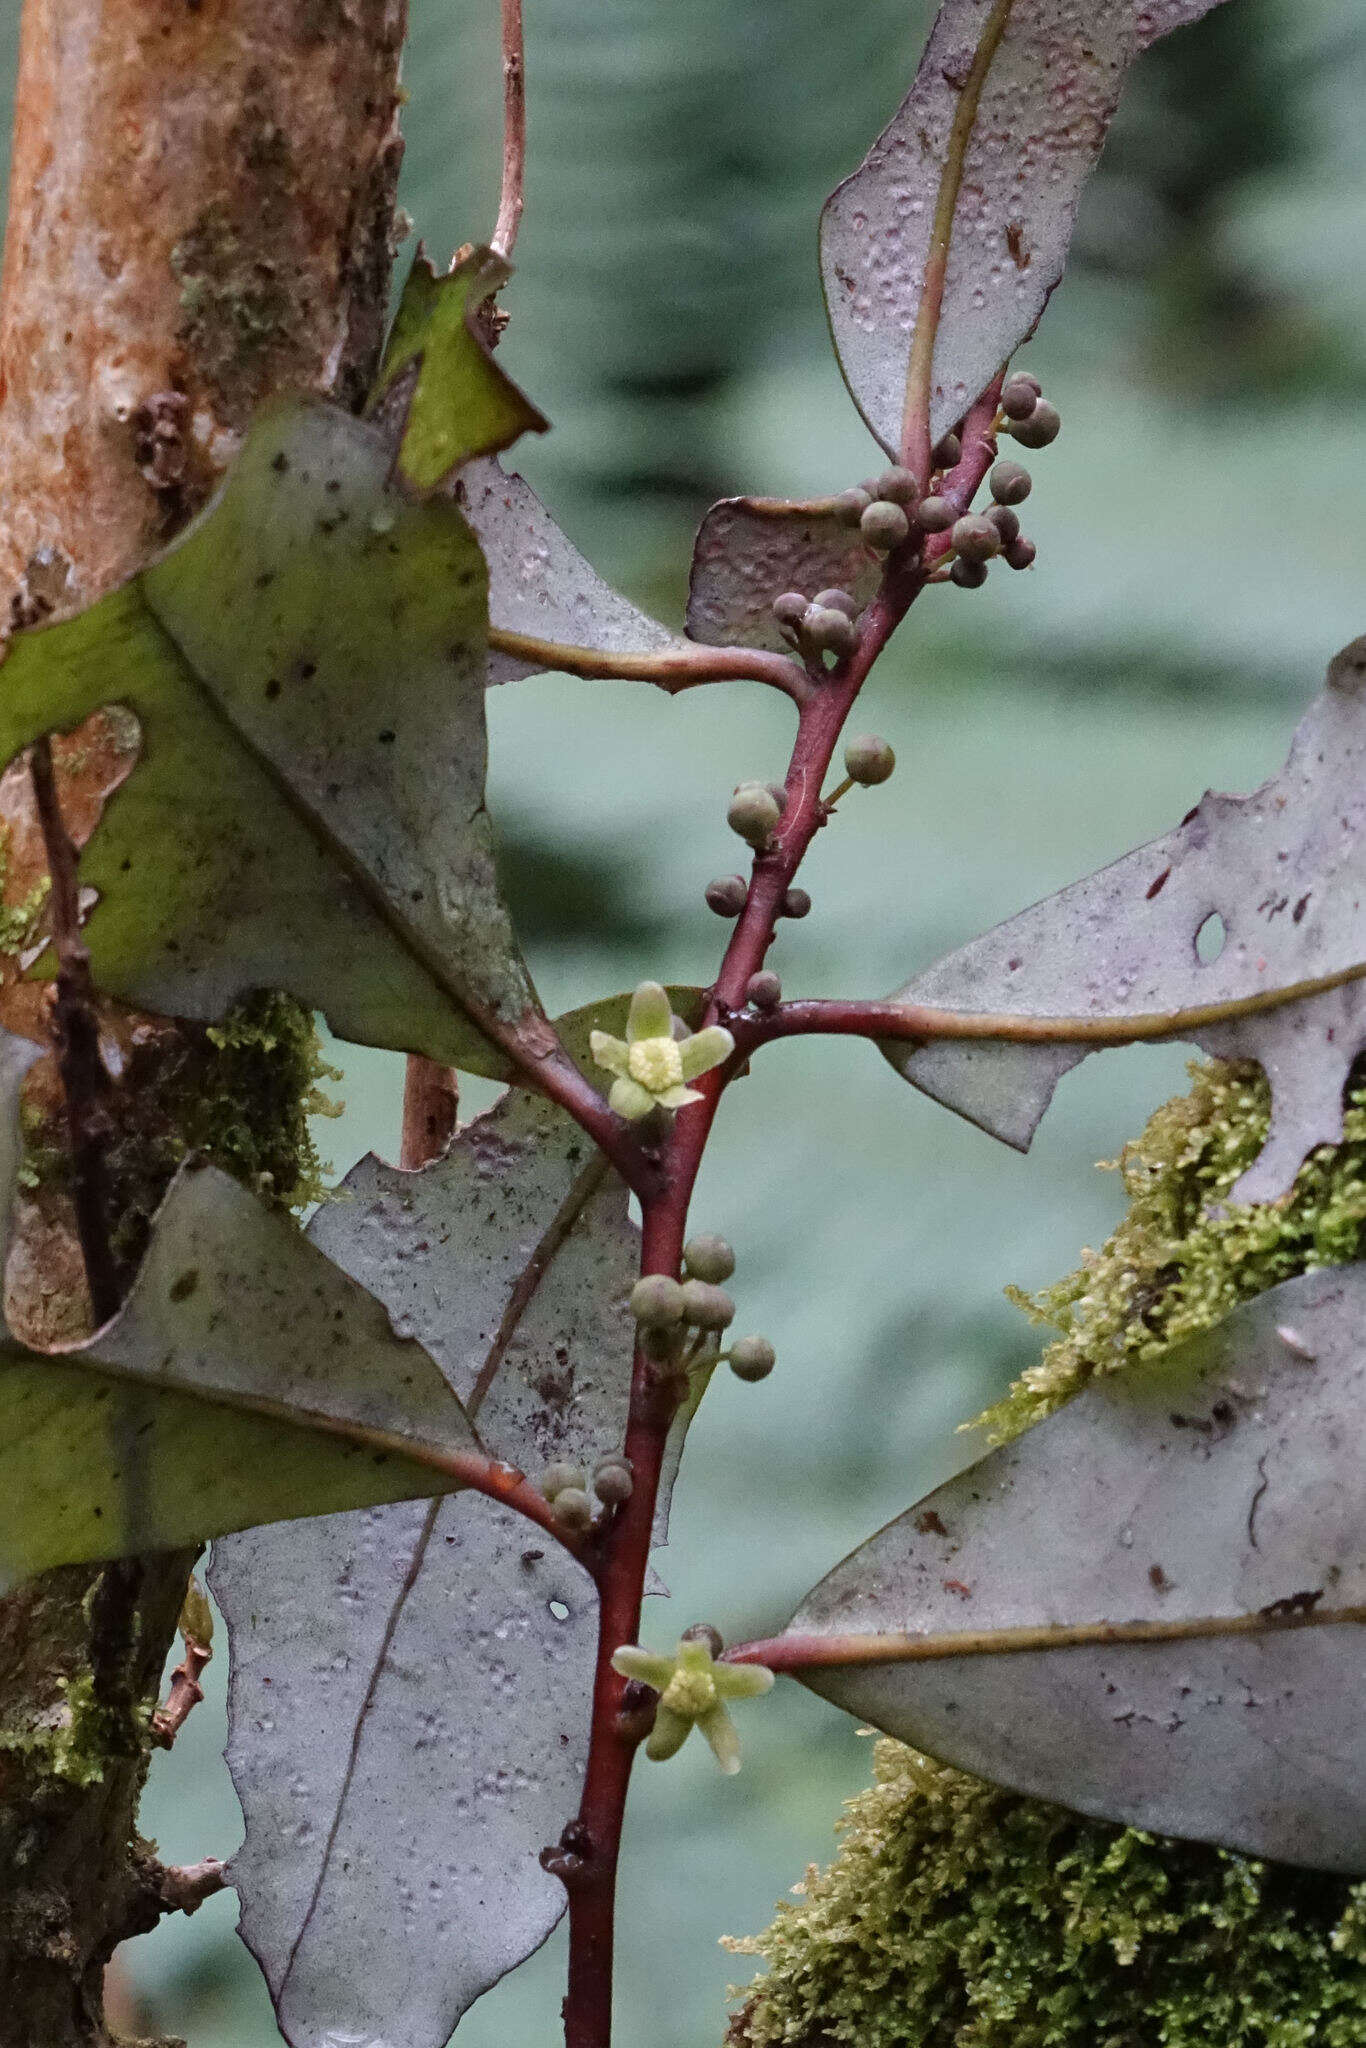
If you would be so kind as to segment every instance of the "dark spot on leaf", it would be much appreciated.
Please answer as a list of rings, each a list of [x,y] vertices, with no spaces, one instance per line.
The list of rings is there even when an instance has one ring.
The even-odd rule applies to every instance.
[[[947,1537],[947,1531],[943,1522],[937,1512],[932,1509],[927,1509],[916,1518],[916,1527],[919,1532],[925,1534],[932,1533]]]
[[[1303,1590],[1270,1602],[1259,1610],[1261,1616],[1269,1619],[1286,1618],[1310,1614],[1324,1595],[1321,1587],[1313,1590]]]
[[[284,451],[280,451],[272,458],[271,467],[276,473],[282,474],[288,472],[289,466],[288,459]]]
[[[386,745],[393,744],[396,739],[396,734],[393,729],[387,728],[380,731],[377,737],[379,743]]]
[[[1169,865],[1155,878],[1146,891],[1146,900],[1152,900],[1159,894],[1170,877],[1172,870]]]
[[[170,1300],[177,1303],[187,1300],[196,1290],[199,1280],[198,1269],[187,1269],[172,1282],[168,1291]]]
[[[1295,903],[1292,915],[1293,922],[1297,924],[1302,921],[1312,897],[1307,893]]]
[[[1149,1581],[1153,1588],[1160,1593],[1170,1590],[1171,1583],[1160,1563],[1155,1563],[1149,1567],[1148,1576]]]
[[[264,694],[267,700],[273,701],[280,696],[282,686],[278,678],[271,678],[265,685]]]

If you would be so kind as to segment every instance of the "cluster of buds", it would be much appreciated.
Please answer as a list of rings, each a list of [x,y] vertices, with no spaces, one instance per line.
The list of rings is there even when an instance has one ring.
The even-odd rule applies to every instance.
[[[727,1351],[721,1351],[721,1335],[735,1319],[735,1302],[723,1283],[735,1272],[735,1254],[726,1240],[713,1233],[692,1237],[684,1247],[682,1280],[661,1273],[644,1276],[635,1284],[629,1306],[639,1328],[642,1345],[658,1362],[674,1365],[689,1374],[700,1368],[709,1373],[720,1362],[729,1362],[737,1377],[751,1382],[765,1378],[772,1370],[777,1356],[766,1338],[751,1337],[735,1340]]]
[[[546,1468],[537,1480],[538,1489],[550,1504],[554,1521],[568,1535],[583,1536],[631,1498],[634,1488],[634,1472],[630,1461],[622,1452],[613,1452],[598,1460],[590,1474],[584,1466],[568,1461],[557,1461]]]
[[[858,603],[848,591],[832,587],[820,591],[811,599],[796,591],[784,592],[773,602],[772,611],[782,637],[806,657],[817,659],[828,656],[837,662],[853,654],[859,645]]]

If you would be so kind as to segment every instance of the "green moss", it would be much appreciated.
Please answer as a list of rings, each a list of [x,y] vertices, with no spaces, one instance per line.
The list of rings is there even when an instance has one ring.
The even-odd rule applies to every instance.
[[[1061,1405],[1096,1375],[1157,1358],[1169,1346],[1211,1327],[1240,1303],[1304,1271],[1366,1257],[1366,1066],[1359,1062],[1347,1087],[1343,1142],[1311,1153],[1282,1204],[1228,1204],[1227,1194],[1261,1148],[1269,1120],[1269,1089],[1257,1065],[1215,1062],[1193,1065],[1191,1093],[1162,1106],[1117,1163],[1130,1199],[1129,1211],[1099,1253],[1085,1252],[1078,1270],[1032,1298],[1015,1289],[1008,1290],[1034,1321],[1061,1333],[998,1405],[981,1418],[996,1441],[1008,1440]]]
[[[1358,2048],[1366,2038],[1366,1884],[1271,1866],[1205,1846],[1164,1842],[991,1788],[884,1740],[876,1750],[876,1783],[848,1806],[841,1854],[825,1873],[809,1872],[798,1905],[783,1904],[774,1925],[756,1940],[727,1944],[770,1965],[732,2024],[729,2041],[750,2048],[1066,2048]]]
[[[71,1679],[60,1677],[55,1681],[61,1702],[35,1724],[18,1729],[0,1727],[0,1753],[10,1752],[40,1764],[45,1775],[71,1785],[86,1786],[102,1781],[110,1757],[127,1755],[131,1739],[140,1746],[146,1740],[142,1731],[132,1731],[121,1725],[118,1711],[96,1700],[93,1675],[87,1671]]]

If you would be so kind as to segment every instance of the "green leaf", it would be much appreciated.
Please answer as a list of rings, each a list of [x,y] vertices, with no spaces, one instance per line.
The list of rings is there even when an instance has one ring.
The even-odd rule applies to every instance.
[[[441,277],[420,249],[409,273],[369,409],[383,415],[393,403],[405,405],[398,468],[403,479],[423,494],[438,489],[465,461],[506,448],[525,431],[545,432],[548,422],[503,372],[477,329],[479,309],[509,280],[511,267],[488,248],[477,248]]]
[[[849,1556],[804,1601],[772,1651],[803,1683],[855,1716],[961,1769],[1097,1817],[1316,1868],[1366,1872],[1366,1727],[1359,1709],[1366,1647],[1366,1540],[1360,1508],[1366,1264],[1311,1272],[1272,1289],[1157,1363],[1101,1379],[1054,1415],[939,1488]]]
[[[15,639],[0,700],[0,760],[54,726],[69,728],[110,700],[128,705],[142,726],[143,761],[110,805],[82,858],[82,880],[101,896],[87,928],[96,979],[106,991],[144,1008],[211,1021],[253,987],[281,987],[324,1013],[340,1037],[412,1051],[481,1071],[492,1058],[482,1027],[507,1030],[536,1005],[498,889],[484,795],[485,572],[476,541],[450,503],[412,504],[387,488],[391,450],[379,430],[325,405],[298,402],[259,420],[217,500],[158,564],[75,620]]]

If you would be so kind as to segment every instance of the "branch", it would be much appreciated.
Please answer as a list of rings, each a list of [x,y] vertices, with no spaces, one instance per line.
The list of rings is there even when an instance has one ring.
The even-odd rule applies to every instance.
[[[905,1003],[814,999],[786,1003],[768,1016],[741,1016],[730,1024],[740,1055],[773,1040],[801,1035],[849,1035],[914,1043],[950,1040],[989,1041],[1024,1045],[1053,1044],[1112,1046],[1177,1038],[1224,1023],[1265,1014],[1355,982],[1366,976],[1366,963],[1358,963],[1336,973],[1226,1001],[1165,1012],[1136,1013],[1129,1016],[1030,1016],[1008,1013],[969,1013]]]
[[[938,194],[908,364],[901,453],[904,464],[923,481],[928,478],[932,451],[930,418],[933,382],[933,361],[942,307],[953,228],[967,153],[985,80],[1008,23],[1013,0],[996,0],[981,36],[953,121]]]
[[[526,143],[525,69],[522,0],[501,0],[502,68],[504,94],[504,120],[502,178],[499,211],[490,246],[505,259],[512,255],[523,210]]]
[[[417,1170],[443,1155],[455,1131],[458,1117],[459,1090],[456,1072],[418,1054],[406,1057],[400,1163],[405,1170]]]
[[[186,1635],[185,1640],[185,1657],[174,1672],[165,1705],[157,1708],[152,1717],[152,1736],[155,1743],[166,1750],[171,1748],[180,1729],[204,1696],[199,1680],[212,1655],[211,1646]]]
[[[73,1200],[93,1318],[97,1328],[117,1314],[122,1292],[110,1237],[110,1190],[104,1155],[112,1132],[104,1102],[109,1086],[99,1047],[99,1031],[88,951],[81,937],[76,852],[65,826],[56,789],[50,740],[45,736],[34,745],[30,757],[30,772],[49,872],[53,943],[57,965],[54,1037],[65,1099],[67,1127],[72,1159]]]
[[[718,648],[683,644],[665,651],[611,652],[543,639],[490,626],[488,640],[490,649],[544,668],[592,679],[646,680],[673,694],[711,681],[756,680],[782,691],[800,706],[811,694],[811,684],[802,666],[770,650],[739,647]]]
[[[192,1865],[176,1866],[155,1866],[155,1895],[164,1913],[180,1912],[190,1916],[210,1897],[228,1887],[225,1862],[212,1856]]]
[[[1030,1626],[941,1634],[908,1633],[807,1635],[796,1633],[737,1645],[724,1653],[722,1662],[759,1664],[779,1672],[944,1660],[977,1655],[1014,1655],[1071,1648],[1146,1645],[1277,1633],[1322,1626],[1366,1623],[1366,1605],[1331,1609],[1298,1607],[1292,1598],[1251,1614],[1184,1619]]]

